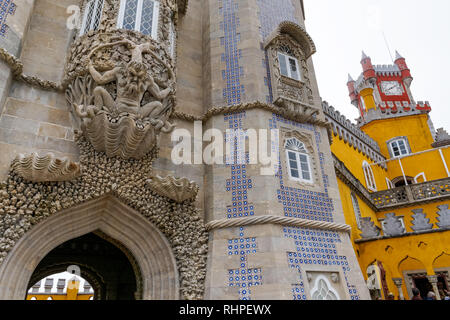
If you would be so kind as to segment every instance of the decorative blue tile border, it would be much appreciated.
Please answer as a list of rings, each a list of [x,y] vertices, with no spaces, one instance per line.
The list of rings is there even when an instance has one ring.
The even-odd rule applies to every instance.
[[[228,270],[228,286],[230,287],[236,288],[239,294],[239,300],[251,300],[252,287],[262,285],[263,283],[262,269],[258,267],[253,268],[248,265],[247,257],[258,252],[258,247],[256,238],[244,237],[245,227],[239,227],[239,238],[228,240],[228,255],[231,256],[235,255],[239,257],[240,264],[239,268]]]
[[[293,284],[292,288],[294,295],[294,299],[306,300],[306,296],[304,292],[303,282],[300,271],[302,267],[307,265],[324,266],[339,266],[343,271],[348,292],[352,300],[361,300],[356,287],[349,282],[348,276],[351,272],[346,256],[339,255],[336,244],[342,242],[338,233],[321,230],[317,230],[288,227],[283,228],[285,238],[292,239],[296,247],[297,252],[288,252],[287,257],[289,267],[298,269],[299,275],[299,284]]]
[[[290,21],[299,24],[299,21],[295,17],[294,13],[295,9],[292,3],[292,0],[257,0],[257,4],[259,9],[259,18],[261,27],[260,30],[262,42],[276,29],[281,22],[286,21]],[[267,92],[266,101],[270,104],[273,100],[273,95],[272,90],[270,70],[268,62],[268,56],[266,51],[263,47],[261,42],[261,48],[264,57],[263,64],[267,75],[265,78],[265,84],[267,88]]]
[[[236,0],[218,0],[219,4],[219,14],[223,17],[223,21],[220,22],[220,30],[224,31],[224,35],[220,40],[220,44],[225,50],[221,57],[221,61],[226,64],[226,69],[221,71],[223,80],[226,81],[226,85],[223,89],[223,98],[226,104],[233,105],[241,103],[245,92],[245,87],[241,83],[241,79],[244,75],[244,70],[239,62],[242,57],[242,50],[237,47],[241,40],[240,35],[237,30],[240,24],[239,18],[237,15],[239,8]]]
[[[279,202],[283,205],[284,215],[288,217],[300,218],[309,220],[320,221],[333,222],[333,215],[334,207],[332,199],[328,196],[328,177],[325,173],[324,159],[324,155],[320,150],[321,135],[313,125],[297,123],[293,121],[285,119],[273,113],[273,117],[269,122],[269,129],[278,129],[281,124],[285,124],[292,125],[299,128],[308,130],[313,132],[316,142],[316,146],[318,151],[319,157],[321,174],[324,185],[324,192],[319,192],[289,187],[285,186],[285,179],[283,173],[283,168],[281,164],[279,145],[277,144],[272,146],[272,152],[278,152],[278,161],[277,176],[279,179],[280,187],[277,191],[277,195]]]
[[[9,28],[6,22],[8,15],[14,15],[17,5],[12,1],[14,0],[0,0],[0,36],[5,37],[8,29]]]

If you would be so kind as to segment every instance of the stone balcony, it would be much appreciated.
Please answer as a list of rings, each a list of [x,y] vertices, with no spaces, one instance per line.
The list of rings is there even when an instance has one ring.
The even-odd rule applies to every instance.
[[[423,203],[441,200],[450,199],[450,178],[445,178],[445,179],[430,181],[418,184],[410,185],[382,191],[371,193],[371,200],[375,207],[380,210],[384,210],[406,206],[409,206],[418,203]]]

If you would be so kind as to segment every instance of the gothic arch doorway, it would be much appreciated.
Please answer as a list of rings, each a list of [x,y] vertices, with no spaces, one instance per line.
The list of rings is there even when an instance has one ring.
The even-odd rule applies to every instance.
[[[133,273],[136,278],[138,298],[158,300],[179,299],[179,286],[178,273],[174,256],[169,243],[162,233],[139,213],[125,205],[114,197],[109,195],[60,212],[48,218],[33,228],[19,240],[0,267],[0,300],[23,300],[33,279],[39,277],[40,263],[59,246],[70,241],[84,236],[91,237],[99,237],[120,249],[133,267]],[[92,278],[96,277],[92,272]]]

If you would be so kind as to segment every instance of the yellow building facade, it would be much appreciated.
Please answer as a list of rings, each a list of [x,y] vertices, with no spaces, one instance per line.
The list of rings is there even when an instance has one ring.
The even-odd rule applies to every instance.
[[[430,291],[434,292],[437,299],[443,299],[449,292],[450,254],[450,137],[444,129],[435,130],[430,117],[431,108],[429,102],[415,102],[410,89],[412,77],[405,60],[398,53],[394,65],[372,65],[371,59],[363,53],[362,61],[363,73],[356,81],[349,77],[348,86],[352,104],[360,110],[360,117],[354,125],[325,101],[322,107],[333,131],[332,151],[334,158],[341,200],[347,223],[352,227],[351,236],[354,249],[372,295],[374,299],[388,299],[389,293],[393,293],[396,299],[412,299],[412,288],[418,288],[424,300]]]
[[[91,286],[86,281],[82,289],[81,286],[81,281],[78,279],[59,279],[56,286],[56,291],[53,284],[53,278],[45,278],[34,285],[29,291],[27,295],[26,300],[53,300],[57,301],[70,300],[94,300],[94,293]],[[43,290],[40,288],[43,286]]]

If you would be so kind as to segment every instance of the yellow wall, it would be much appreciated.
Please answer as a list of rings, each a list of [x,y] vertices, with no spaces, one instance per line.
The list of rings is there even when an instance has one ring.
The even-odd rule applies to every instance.
[[[365,161],[370,164],[375,163],[371,159],[364,155],[356,149],[350,146],[337,136],[334,136],[332,146],[331,144],[331,149],[333,153],[340,161],[344,162],[345,165],[354,176],[367,188],[366,182],[363,169],[363,162]],[[380,166],[372,166],[372,170],[374,174],[375,180],[376,185],[378,190],[386,190],[386,185],[385,178],[387,175],[386,171]]]
[[[35,300],[48,300],[49,296],[53,300],[89,300],[95,295],[91,294],[79,294],[79,288],[80,282],[76,280],[69,280],[67,288],[66,293],[58,294],[52,293],[54,294],[49,294],[37,293],[27,294],[26,300],[31,300],[34,296]]]
[[[427,122],[428,118],[428,114],[423,114],[419,115],[414,115],[373,121],[361,127],[361,130],[367,134],[379,144],[382,153],[386,158],[390,158],[388,147],[386,142],[394,138],[404,136],[408,137],[409,144],[411,148],[412,153],[416,153],[422,151],[432,149],[431,145],[434,141]]]
[[[402,166],[406,176],[414,177],[423,172],[424,172],[428,182],[429,181],[442,179],[448,177],[440,155],[439,151],[434,151],[408,157],[401,159]],[[398,177],[403,177],[399,161],[396,160],[388,162],[388,178],[392,180]],[[442,152],[448,168],[450,168],[450,148],[442,149]]]

